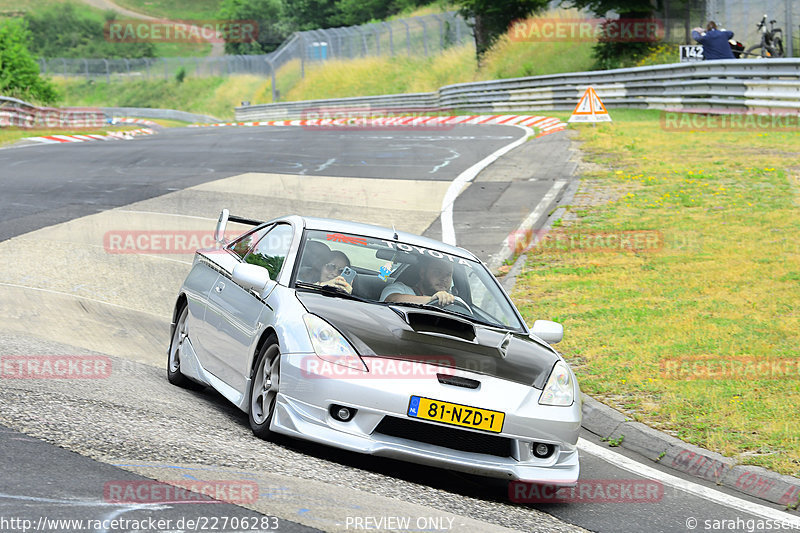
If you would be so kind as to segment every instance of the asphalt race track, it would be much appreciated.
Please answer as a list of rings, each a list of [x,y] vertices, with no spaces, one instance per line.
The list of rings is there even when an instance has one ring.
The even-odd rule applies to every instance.
[[[442,200],[451,182],[470,166],[525,134],[519,127],[465,126],[442,131],[317,131],[295,127],[176,129],[130,141],[18,147],[0,150],[0,317],[0,357],[15,359],[50,355],[83,357],[103,370],[92,379],[15,379],[0,373],[0,531],[177,531],[522,531],[620,531],[665,532],[707,531],[704,520],[733,520],[725,531],[749,531],[748,522],[788,517],[780,508],[688,478],[645,459],[649,472],[626,463],[643,459],[631,452],[606,458],[612,450],[585,431],[581,448],[583,486],[650,487],[648,498],[578,498],[574,503],[511,503],[507,483],[350,453],[286,438],[267,443],[252,436],[246,416],[213,391],[190,392],[167,384],[164,368],[172,302],[192,260],[191,250],[173,246],[160,236],[183,233],[199,240],[209,237],[221,207],[237,215],[266,219],[292,212],[377,223],[438,237]],[[552,159],[567,158],[568,139],[561,133],[528,142],[485,171],[461,192],[453,207],[457,241],[489,261],[505,239],[536,208],[544,213],[575,184]],[[167,499],[155,496],[171,489],[163,483],[185,487],[213,487],[216,499],[194,499],[189,491]],[[134,501],[116,501],[113,495],[134,486],[148,489]],[[113,519],[129,519],[126,530],[98,524]],[[82,519],[84,524],[61,525],[45,520]],[[506,164],[525,155],[528,165]]]

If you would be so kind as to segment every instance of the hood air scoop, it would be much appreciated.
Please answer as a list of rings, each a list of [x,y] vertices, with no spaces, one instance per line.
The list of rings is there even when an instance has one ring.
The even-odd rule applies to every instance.
[[[416,332],[452,336],[468,341],[474,341],[476,336],[475,329],[471,323],[465,321],[439,314],[429,313],[408,312],[406,315],[407,322]]]

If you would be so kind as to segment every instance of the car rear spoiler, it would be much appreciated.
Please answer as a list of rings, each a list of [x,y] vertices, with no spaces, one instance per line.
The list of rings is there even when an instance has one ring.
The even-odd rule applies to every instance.
[[[216,243],[223,244],[225,243],[225,230],[228,222],[231,222],[249,225],[258,226],[264,223],[264,222],[248,218],[231,215],[230,214],[228,209],[223,209],[220,214],[214,235]]]

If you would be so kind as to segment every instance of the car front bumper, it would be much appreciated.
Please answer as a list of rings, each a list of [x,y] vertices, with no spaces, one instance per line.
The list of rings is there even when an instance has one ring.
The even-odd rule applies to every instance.
[[[277,432],[353,451],[497,478],[560,485],[576,484],[579,472],[577,442],[581,419],[580,401],[567,408],[538,405],[541,390],[489,376],[448,368],[432,368],[429,375],[401,375],[376,377],[368,372],[348,371],[343,379],[319,374],[308,364],[314,354],[283,354],[280,387],[271,428]],[[407,415],[409,400],[413,395],[504,412],[505,418],[502,433],[491,433],[412,418]],[[469,389],[440,383],[435,374],[437,370],[480,381],[478,389]],[[329,413],[332,404],[358,410],[349,422],[338,421]],[[554,452],[548,458],[536,458],[531,451],[531,443],[544,443],[554,446]],[[394,426],[414,429],[406,436],[395,431],[388,434],[383,432],[383,420],[390,416]],[[501,438],[509,453],[498,453],[495,446],[487,446],[487,453],[480,452],[482,442],[495,443]],[[465,440],[471,443],[467,452],[459,443]],[[421,440],[414,437],[413,433],[426,436]]]

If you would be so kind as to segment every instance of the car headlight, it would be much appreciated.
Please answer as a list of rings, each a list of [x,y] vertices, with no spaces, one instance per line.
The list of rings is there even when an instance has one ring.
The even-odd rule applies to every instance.
[[[572,404],[574,400],[574,390],[573,377],[566,364],[562,361],[558,361],[553,368],[538,403],[542,405],[561,406],[568,406]]]
[[[367,367],[346,339],[330,324],[318,316],[311,314],[305,314],[303,318],[315,353],[319,358],[332,363],[360,370],[367,371]]]

